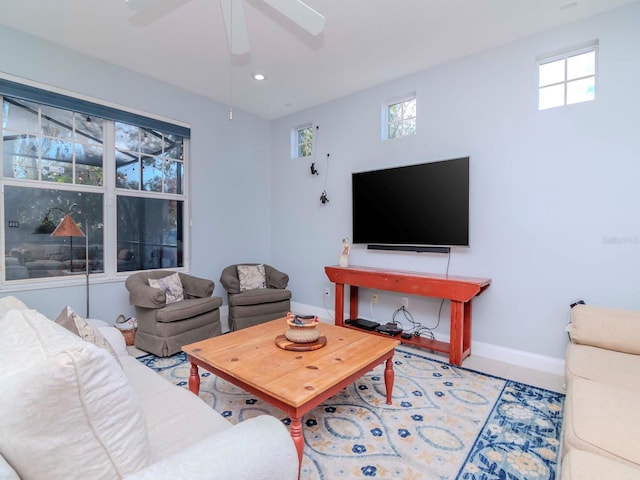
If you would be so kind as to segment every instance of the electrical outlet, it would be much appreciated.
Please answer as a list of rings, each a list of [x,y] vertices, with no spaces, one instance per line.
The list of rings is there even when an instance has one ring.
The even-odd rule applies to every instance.
[[[408,297],[402,297],[402,307],[405,307],[403,308],[408,309]]]
[[[330,294],[330,288],[328,287],[326,287],[324,291],[324,295],[327,296],[331,295]]]
[[[378,304],[379,302],[379,295],[378,293],[374,293],[372,296],[372,300],[373,304]]]

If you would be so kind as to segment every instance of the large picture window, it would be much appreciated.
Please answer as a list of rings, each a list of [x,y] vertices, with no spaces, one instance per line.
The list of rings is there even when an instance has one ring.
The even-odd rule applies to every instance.
[[[0,183],[2,190],[2,265],[0,281],[7,283],[59,278],[68,279],[73,275],[84,275],[87,256],[90,274],[108,275],[137,270],[184,267],[186,194],[185,185],[189,129],[161,121],[6,81],[0,79],[0,90],[3,109],[2,164]],[[50,235],[66,213],[70,214],[80,229],[89,238],[57,237]],[[105,202],[109,198],[115,198],[115,202]]]

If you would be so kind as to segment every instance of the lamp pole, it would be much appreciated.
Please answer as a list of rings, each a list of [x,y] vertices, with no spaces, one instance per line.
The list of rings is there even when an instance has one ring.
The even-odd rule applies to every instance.
[[[89,297],[89,277],[90,273],[89,266],[89,230],[86,213],[82,209],[79,205],[74,203],[69,209],[70,212],[74,207],[82,217],[84,226],[85,234],[85,259],[86,295],[86,317],[84,318],[89,318],[89,308],[90,304]]]
[[[52,233],[51,236],[56,237],[63,237],[68,236],[72,239],[74,237],[85,237],[85,265],[86,287],[86,318],[89,318],[89,276],[90,272],[89,267],[89,232],[87,218],[86,214],[78,204],[73,203],[65,213],[64,217]],[[80,229],[72,218],[71,213],[74,209],[82,216],[85,230],[85,233]],[[70,267],[70,272],[73,273],[73,250],[71,244]],[[64,212],[61,208],[60,210]]]

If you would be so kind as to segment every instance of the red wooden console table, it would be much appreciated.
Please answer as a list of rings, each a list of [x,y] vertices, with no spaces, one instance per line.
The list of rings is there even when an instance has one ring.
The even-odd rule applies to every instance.
[[[432,350],[449,354],[449,363],[460,366],[464,358],[471,354],[471,321],[472,317],[471,302],[474,297],[481,294],[491,284],[491,279],[441,275],[428,273],[411,272],[355,266],[350,267],[326,266],[325,271],[330,281],[335,282],[335,324],[352,328],[344,323],[344,285],[350,285],[350,319],[358,318],[358,287],[430,297],[447,299],[451,301],[450,330],[450,342],[444,342],[416,336],[409,339],[400,339],[402,342]]]

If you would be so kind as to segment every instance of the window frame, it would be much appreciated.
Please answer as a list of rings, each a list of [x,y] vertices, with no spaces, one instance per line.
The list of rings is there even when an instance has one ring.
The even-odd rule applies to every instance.
[[[117,257],[117,196],[122,194],[168,200],[177,200],[183,202],[182,235],[182,267],[157,267],[169,270],[188,271],[190,267],[189,261],[190,241],[189,237],[190,211],[189,177],[190,173],[190,126],[151,115],[133,111],[113,104],[99,104],[96,100],[78,96],[71,92],[60,90],[52,91],[46,86],[31,82],[20,84],[0,77],[0,101],[6,96],[66,110],[84,115],[88,109],[91,116],[98,116],[104,120],[103,137],[103,180],[101,186],[75,183],[75,171],[73,177],[74,183],[59,183],[47,180],[41,180],[38,173],[38,180],[4,177],[4,147],[0,150],[0,220],[5,227],[8,221],[5,210],[4,185],[51,190],[60,190],[102,194],[103,248],[103,272],[90,273],[92,282],[119,281],[133,273],[133,270],[118,272]],[[116,188],[115,125],[116,121],[121,121],[142,127],[160,130],[164,133],[182,137],[182,193],[149,192],[142,189],[133,191]],[[15,291],[74,285],[85,281],[84,276],[68,276],[40,277],[6,280],[6,256],[5,233],[0,238],[0,291]],[[93,112],[107,112],[110,117],[122,115],[116,119],[103,117]],[[79,217],[72,215],[77,222]],[[59,100],[59,104],[52,104]],[[18,96],[11,94],[17,92]]]
[[[291,133],[291,159],[303,159],[312,158],[314,149],[315,137],[312,123],[309,123],[301,125],[292,128]],[[298,143],[299,133],[305,130],[309,130],[310,134],[310,141],[306,143]],[[308,144],[310,148],[309,155],[300,155],[300,148],[305,145]]]
[[[582,45],[569,48],[563,50],[549,55],[540,56],[536,58],[536,83],[537,91],[536,100],[537,100],[536,111],[541,111],[552,110],[556,108],[563,107],[596,101],[598,96],[599,84],[598,86],[599,76],[599,41],[594,41]],[[594,71],[592,75],[586,75],[576,78],[568,79],[567,70],[568,59],[584,54],[594,52]],[[594,93],[592,99],[578,102],[567,103],[568,91],[567,84],[588,78],[593,78],[594,82]],[[540,84],[540,70],[541,66],[563,60],[563,80],[543,85]],[[541,90],[558,85],[563,85],[563,103],[545,108],[540,108],[540,96]]]
[[[391,99],[384,102],[381,109],[381,136],[382,140],[389,140],[417,135],[417,96],[416,92],[411,92],[409,94]],[[404,133],[392,136],[390,134],[390,127],[392,124],[397,122],[390,120],[390,113],[391,107],[409,102],[411,101],[415,102],[415,116],[404,116],[404,106],[403,109],[403,113],[399,121],[400,127],[410,120],[413,120],[415,124],[415,128],[413,133]],[[400,130],[404,130],[401,127]]]

